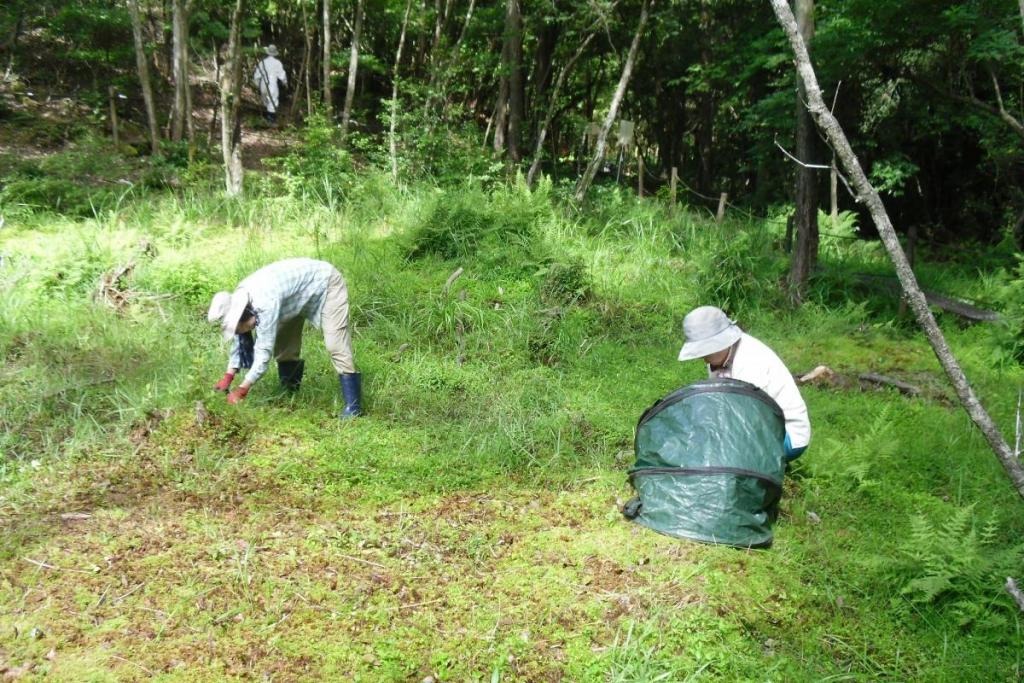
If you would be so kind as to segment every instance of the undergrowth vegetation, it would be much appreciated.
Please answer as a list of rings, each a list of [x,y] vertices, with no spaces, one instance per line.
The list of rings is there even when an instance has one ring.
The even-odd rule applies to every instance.
[[[14,170],[1,191],[9,219],[0,236],[0,522],[0,651],[12,665],[30,661],[41,678],[105,680],[158,671],[169,680],[228,677],[481,680],[1015,680],[1022,675],[1020,616],[1001,583],[1024,568],[1020,506],[986,446],[954,403],[931,353],[889,293],[859,284],[853,274],[890,272],[877,243],[827,239],[810,300],[800,311],[784,305],[784,222],[738,218],[719,223],[605,186],[584,209],[569,207],[562,186],[476,178],[404,186],[327,148],[313,125],[311,136],[243,201],[226,200],[199,184],[103,200],[31,198],[19,183],[58,161]],[[773,550],[747,553],[659,538],[620,519],[635,420],[657,398],[702,376],[701,366],[676,363],[682,315],[701,303],[720,304],[779,352],[795,373],[824,363],[846,378],[872,370],[924,385],[922,399],[862,390],[856,383],[803,388],[816,432],[811,448],[790,472]],[[273,369],[238,408],[210,392],[226,353],[204,319],[208,298],[272,259],[301,255],[332,261],[349,280],[357,362],[365,376],[367,418],[338,425],[337,382],[315,330],[305,336],[306,379],[296,397],[277,390]],[[987,406],[1011,430],[1021,374],[1007,327],[966,327],[941,319]],[[997,304],[1020,275],[995,269],[979,278],[971,262],[940,262],[926,253],[918,266],[923,281],[937,289]],[[129,265],[113,294],[98,287],[106,274]]]

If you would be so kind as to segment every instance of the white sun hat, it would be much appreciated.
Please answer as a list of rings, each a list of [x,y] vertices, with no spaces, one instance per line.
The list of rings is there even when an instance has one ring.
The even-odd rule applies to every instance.
[[[269,44],[265,49],[265,53],[269,56],[278,56],[278,50],[274,44]]]
[[[226,342],[236,335],[236,329],[250,299],[248,293],[244,290],[240,289],[230,294],[224,291],[216,293],[211,302],[208,312],[208,322],[213,323],[220,322],[222,335]]]
[[[698,359],[728,348],[741,338],[742,330],[719,308],[712,306],[702,306],[693,310],[685,316],[683,323],[685,342],[678,356],[679,361]]]

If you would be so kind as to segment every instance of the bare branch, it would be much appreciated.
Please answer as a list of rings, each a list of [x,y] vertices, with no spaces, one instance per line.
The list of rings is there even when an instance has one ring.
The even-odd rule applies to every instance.
[[[979,110],[999,118],[1010,127],[1013,132],[1024,139],[1024,124],[1003,108],[994,106],[978,98],[974,93],[968,81],[968,96],[952,93],[940,88],[926,79],[913,78],[914,82],[943,97],[958,103],[967,104]],[[1001,94],[998,89],[998,85],[994,80],[997,90],[997,95],[1001,101]]]
[[[830,166],[814,164],[810,164],[802,161],[789,152],[775,139],[774,143],[786,156],[801,166],[805,168],[815,169],[830,170]]]
[[[827,170],[832,171],[832,165],[826,165],[810,164],[802,161],[789,152],[775,139],[774,143],[786,156],[799,165],[806,168],[813,169]],[[837,176],[843,183],[848,192],[858,204],[860,200],[849,184],[845,176],[837,171]]]

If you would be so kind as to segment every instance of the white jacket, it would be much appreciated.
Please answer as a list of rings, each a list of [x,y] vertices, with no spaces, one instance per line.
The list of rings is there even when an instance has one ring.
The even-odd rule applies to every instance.
[[[747,382],[758,387],[775,400],[784,413],[786,430],[793,448],[805,447],[810,443],[811,429],[807,407],[790,372],[780,358],[767,345],[744,332],[725,366],[717,370],[709,369],[709,376],[717,378],[730,378]]]
[[[264,106],[268,112],[276,112],[279,102],[279,82],[287,86],[287,77],[282,64],[276,57],[267,56],[257,64],[253,74],[253,82],[259,89]]]

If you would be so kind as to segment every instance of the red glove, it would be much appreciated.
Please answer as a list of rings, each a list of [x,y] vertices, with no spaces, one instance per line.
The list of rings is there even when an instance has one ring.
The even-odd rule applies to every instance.
[[[228,394],[227,399],[227,403],[234,405],[243,400],[249,392],[249,387],[242,385]]]
[[[222,392],[228,392],[235,376],[235,374],[230,372],[226,372],[220,381],[215,384],[213,388],[215,391]]]

